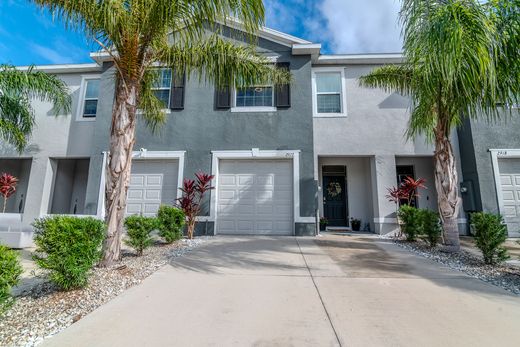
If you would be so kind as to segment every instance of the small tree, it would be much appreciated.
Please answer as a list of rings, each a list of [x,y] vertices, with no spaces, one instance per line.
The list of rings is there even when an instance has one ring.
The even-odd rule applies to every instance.
[[[438,213],[436,212],[425,209],[419,210],[419,214],[421,225],[421,238],[427,242],[432,249],[437,245],[442,233],[442,228],[440,224],[440,218]]]
[[[16,187],[19,180],[14,176],[6,173],[3,173],[0,177],[0,195],[2,195],[3,199],[3,211],[1,212],[5,213],[6,209],[7,203],[8,198],[12,196],[16,191]]]
[[[17,255],[16,251],[10,249],[3,245],[0,245],[0,315],[8,308],[10,307],[14,300],[13,299],[10,292],[12,287],[18,284],[21,273],[22,274],[23,270]]]
[[[187,220],[187,235],[189,239],[193,239],[196,222],[196,218],[199,214],[201,210],[201,204],[204,196],[207,191],[214,189],[211,185],[211,182],[214,176],[200,172],[195,174],[196,180],[185,179],[183,183],[183,188],[181,188],[183,195],[178,201],[180,207],[186,216]]]
[[[164,239],[166,243],[170,244],[177,240],[181,239],[183,235],[183,228],[185,224],[185,216],[184,212],[180,209],[172,206],[161,205],[158,211],[157,216],[157,226],[159,230],[159,235]]]
[[[485,264],[494,264],[499,263],[509,258],[507,251],[503,246],[503,244],[507,238],[507,228],[503,221],[502,216],[483,212],[479,212],[471,215],[471,221],[475,228],[475,236],[476,246],[481,250]]]
[[[153,244],[153,239],[151,235],[152,231],[157,228],[157,219],[152,217],[146,217],[138,215],[134,215],[126,218],[124,224],[127,230],[127,234],[128,238],[124,240],[125,244],[135,249],[138,256],[142,256],[145,249],[149,247]]]

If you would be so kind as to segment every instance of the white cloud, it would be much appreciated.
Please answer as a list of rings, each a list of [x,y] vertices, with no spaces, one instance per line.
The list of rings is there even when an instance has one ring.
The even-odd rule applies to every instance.
[[[400,2],[397,0],[324,0],[318,7],[322,16],[326,21],[326,29],[328,33],[327,37],[331,40],[330,45],[331,50],[335,53],[363,53],[386,52],[400,52],[402,47],[400,36],[400,28],[398,24],[398,14],[400,7]]]
[[[80,60],[89,52],[82,47],[78,47],[68,42],[61,39],[55,39],[52,41],[52,45],[46,46],[40,45],[33,42],[29,43],[31,50],[42,58],[47,62],[44,63],[58,64],[62,64],[78,62]]]

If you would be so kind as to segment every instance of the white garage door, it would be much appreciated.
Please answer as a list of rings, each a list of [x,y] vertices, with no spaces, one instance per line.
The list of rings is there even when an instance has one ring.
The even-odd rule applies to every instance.
[[[502,192],[502,198],[504,219],[508,227],[509,232],[520,232],[520,159],[499,159],[500,180]]]
[[[177,192],[178,162],[174,160],[135,160],[132,164],[132,170],[127,197],[127,206],[126,215],[141,214],[144,216],[154,216],[161,204],[174,204]]]
[[[293,217],[293,183],[292,162],[287,160],[221,160],[219,167],[217,213],[217,234],[257,234],[280,235],[292,235],[294,226]]]

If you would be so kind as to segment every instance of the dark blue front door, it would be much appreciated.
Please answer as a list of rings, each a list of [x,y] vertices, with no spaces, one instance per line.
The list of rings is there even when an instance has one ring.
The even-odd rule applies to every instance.
[[[329,226],[348,226],[347,215],[346,201],[345,176],[323,176],[323,199],[324,217],[327,218]]]

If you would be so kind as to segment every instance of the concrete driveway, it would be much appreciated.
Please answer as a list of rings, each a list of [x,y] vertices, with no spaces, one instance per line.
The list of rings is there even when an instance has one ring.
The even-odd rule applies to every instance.
[[[319,238],[217,237],[206,245],[162,268],[140,285],[129,290],[56,336],[45,341],[46,346],[381,346],[517,346],[520,339],[520,299],[502,290],[411,254],[387,241],[368,236],[329,236]]]

